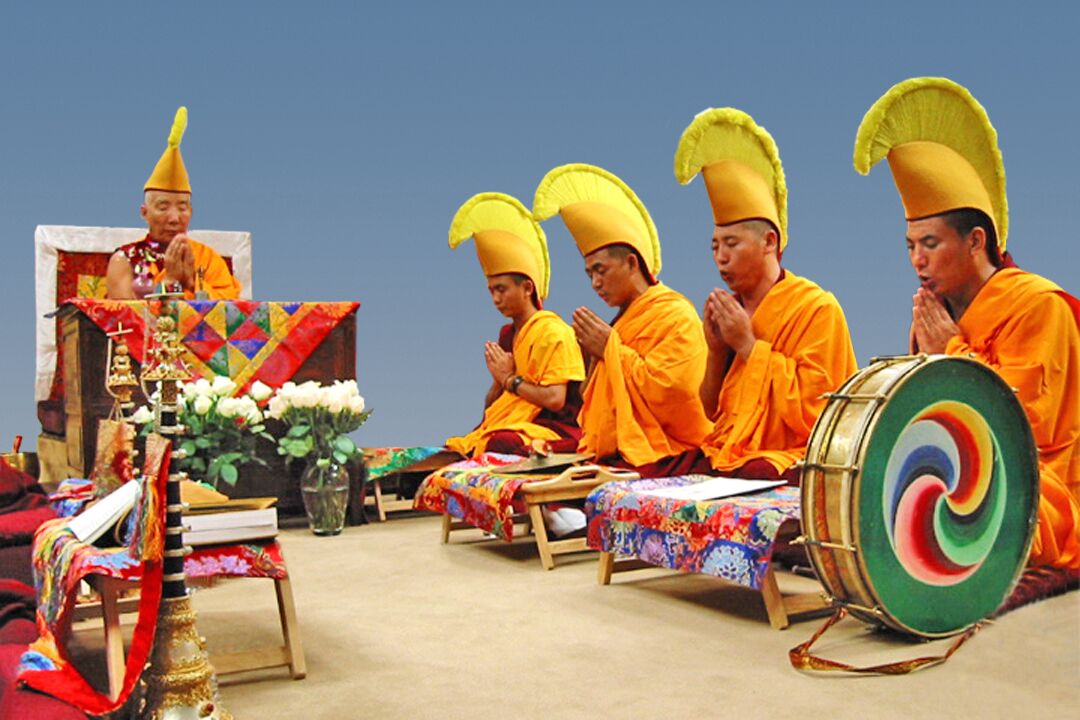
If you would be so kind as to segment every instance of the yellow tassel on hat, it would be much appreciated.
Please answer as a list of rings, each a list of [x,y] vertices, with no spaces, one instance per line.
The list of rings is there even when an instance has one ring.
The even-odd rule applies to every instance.
[[[180,151],[180,144],[187,125],[187,108],[182,106],[177,111],[168,137],[167,146],[144,187],[144,191],[153,190],[190,193],[191,189],[189,179]]]
[[[946,78],[923,77],[905,80],[891,88],[867,112],[858,129],[854,150],[854,168],[864,176],[881,159],[887,157],[908,219],[919,219],[963,208],[982,210],[994,222],[1000,251],[1005,252],[1008,229],[1008,212],[1005,171],[996,133],[985,110],[966,88]]]
[[[630,245],[640,254],[649,272],[654,278],[661,270],[661,250],[657,230],[645,206],[629,186],[615,175],[601,168],[586,164],[570,164],[555,168],[545,175],[535,193],[533,213],[540,221],[560,214],[574,238],[583,256],[607,246],[618,244]]]
[[[778,150],[772,136],[746,113],[734,108],[711,108],[698,114],[682,134],[675,154],[674,169],[676,179],[682,184],[688,184],[698,173],[702,173],[717,226],[752,219],[766,219],[778,229],[781,252],[787,245],[787,191],[785,177]]]
[[[550,276],[550,262],[545,234],[529,210],[518,199],[506,194],[490,192],[475,195],[463,204],[455,214],[449,232],[449,245],[453,250],[470,237],[474,238],[480,263],[485,275],[490,276],[512,273],[524,274],[532,280],[541,299],[548,296]]]

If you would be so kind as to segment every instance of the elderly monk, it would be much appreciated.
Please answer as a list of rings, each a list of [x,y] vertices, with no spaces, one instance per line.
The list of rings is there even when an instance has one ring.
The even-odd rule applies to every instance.
[[[223,259],[211,248],[188,237],[187,233],[192,213],[190,181],[179,148],[187,123],[187,109],[181,106],[176,114],[166,148],[144,188],[144,201],[139,211],[148,224],[148,234],[144,239],[121,247],[110,259],[107,272],[107,296],[112,299],[135,299],[143,297],[160,285],[168,292],[181,292],[190,300],[201,290],[208,299],[235,299],[239,297],[240,285],[233,277]]]
[[[732,108],[704,110],[684,131],[675,155],[675,177],[685,185],[701,172],[713,212],[712,257],[729,291],[714,289],[704,304],[704,327],[708,350],[707,368],[700,389],[701,401],[713,424],[700,449],[707,462],[693,462],[676,469],[751,478],[782,478],[795,485],[800,475],[796,463],[803,458],[811,430],[826,401],[821,395],[836,389],[858,368],[844,314],[833,294],[781,267],[781,257],[787,243],[787,189],[779,155],[773,138],[746,113]]]
[[[468,457],[487,451],[527,455],[535,445],[573,451],[580,436],[575,417],[580,406],[579,384],[585,377],[583,360],[572,329],[556,314],[541,307],[548,294],[550,266],[545,235],[529,210],[512,196],[496,193],[482,193],[468,200],[457,212],[450,227],[449,244],[453,249],[472,236],[495,308],[512,322],[501,330],[498,342],[485,343],[484,357],[493,382],[485,398],[485,412],[482,424],[466,436],[448,439],[447,448]]]
[[[863,174],[886,156],[907,217],[906,239],[910,260],[922,286],[913,296],[911,350],[973,357],[994,369],[1017,393],[1032,427],[1039,457],[1040,491],[1038,526],[1029,562],[1080,569],[1080,332],[1080,303],[1048,279],[1018,269],[1006,251],[1008,220],[1004,168],[996,134],[983,107],[964,88],[945,78],[912,78],[891,88],[867,113],[859,129],[855,147],[855,168]]]
[[[644,205],[623,181],[599,167],[578,164],[558,167],[547,174],[537,189],[533,212],[541,221],[559,213],[578,245],[594,290],[605,303],[619,311],[610,325],[586,307],[577,308],[573,316],[573,328],[591,366],[579,419],[583,435],[578,451],[595,454],[602,462],[633,467],[646,476],[662,476],[664,461],[698,446],[710,428],[697,393],[705,368],[707,351],[701,322],[693,305],[686,298],[655,280],[660,268],[660,247],[656,229]]]

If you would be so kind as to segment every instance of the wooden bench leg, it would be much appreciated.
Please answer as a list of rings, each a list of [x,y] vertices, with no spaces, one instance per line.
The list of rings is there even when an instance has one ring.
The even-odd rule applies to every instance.
[[[598,571],[598,582],[602,585],[609,585],[610,583],[614,567],[615,557],[614,553],[606,552],[600,552]]]
[[[554,563],[552,554],[549,545],[547,531],[542,513],[540,504],[529,504],[529,514],[531,522],[536,538],[537,546],[542,564],[545,570],[550,570],[554,568]]]
[[[377,514],[380,522],[386,522],[386,515],[381,486],[381,478],[376,478],[372,483],[373,492],[375,500]]]
[[[785,629],[790,624],[784,604],[784,599],[778,587],[773,569],[770,564],[762,583],[761,592],[771,626],[777,630]]]
[[[441,540],[442,544],[449,544],[449,537],[453,522],[452,518],[448,512],[444,512],[442,517]]]
[[[106,664],[110,697],[116,699],[122,691],[125,672],[125,655],[118,603],[119,594],[125,585],[122,581],[117,582],[114,578],[101,577],[97,584],[98,590],[101,597],[101,606],[104,629]]]
[[[303,679],[306,675],[306,663],[291,587],[291,582],[289,578],[274,580],[277,599],[280,623],[285,644],[284,649],[289,662],[290,672],[293,679]]]

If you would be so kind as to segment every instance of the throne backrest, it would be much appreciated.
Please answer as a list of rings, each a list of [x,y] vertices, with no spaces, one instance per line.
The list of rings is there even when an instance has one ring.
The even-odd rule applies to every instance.
[[[36,344],[37,352],[35,390],[35,400],[40,401],[50,399],[57,362],[58,332],[58,320],[46,316],[71,297],[105,297],[105,276],[110,255],[121,246],[142,239],[146,233],[145,228],[115,228],[42,225],[35,229]],[[192,238],[213,248],[222,256],[242,286],[241,297],[248,300],[252,297],[252,273],[251,236],[249,232],[221,231],[190,231]]]

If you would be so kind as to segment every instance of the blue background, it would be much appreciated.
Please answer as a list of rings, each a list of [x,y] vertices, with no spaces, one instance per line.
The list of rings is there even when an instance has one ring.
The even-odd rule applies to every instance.
[[[750,113],[773,134],[781,151],[790,190],[790,242],[784,265],[835,292],[846,311],[859,360],[904,352],[914,278],[905,253],[902,208],[884,164],[863,179],[851,167],[854,133],[865,111],[891,85],[913,75],[945,75],[967,86],[987,109],[999,133],[1007,171],[1011,216],[1010,249],[1022,267],[1048,276],[1076,295],[1078,185],[1076,4],[1041,3],[1022,9],[987,3],[761,3],[754,10],[714,3],[397,3],[365,10],[359,3],[23,4],[5,7],[0,24],[0,235],[4,250],[4,351],[0,356],[0,448],[21,432],[32,446],[38,430],[34,400],[33,231],[37,224],[138,226],[142,185],[162,150],[176,106],[187,104],[191,122],[182,149],[194,186],[195,228],[252,231],[256,299],[360,300],[358,365],[361,390],[377,414],[356,436],[364,444],[433,444],[476,425],[489,381],[481,350],[503,322],[489,300],[471,243],[453,253],[446,246],[447,225],[460,203],[479,191],[506,191],[530,205],[537,182],[550,167],[569,162],[592,162],[617,173],[633,187],[651,211],[663,243],[663,280],[699,304],[719,280],[709,254],[711,215],[700,179],[683,188],[672,177],[676,141],[695,113],[709,106],[736,106]],[[558,219],[546,223],[553,265],[550,308],[566,317],[579,304],[612,316],[591,291],[569,235]]]

